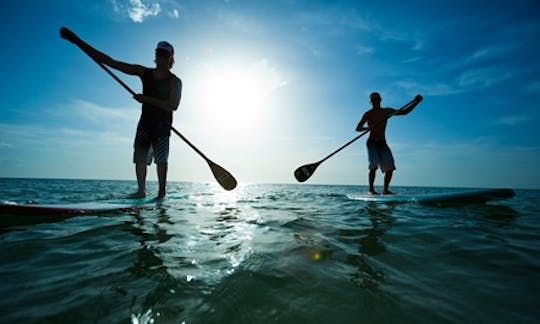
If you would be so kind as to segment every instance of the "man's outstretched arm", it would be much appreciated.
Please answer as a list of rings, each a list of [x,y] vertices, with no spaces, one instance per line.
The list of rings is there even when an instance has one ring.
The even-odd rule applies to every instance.
[[[405,115],[411,112],[423,99],[423,97],[419,94],[415,96],[414,100],[396,112],[396,115]]]
[[[67,40],[76,45],[88,55],[95,60],[130,75],[137,75],[142,76],[144,72],[144,66],[138,65],[130,64],[114,60],[109,56],[97,50],[77,36],[74,32],[63,26],[60,30],[61,37]]]

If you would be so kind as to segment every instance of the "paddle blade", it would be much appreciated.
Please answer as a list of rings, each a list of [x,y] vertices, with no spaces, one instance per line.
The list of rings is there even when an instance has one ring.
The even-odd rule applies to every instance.
[[[207,161],[211,169],[214,176],[217,181],[224,189],[229,191],[234,189],[237,185],[237,182],[233,175],[226,170],[220,166],[216,164],[211,161]]]
[[[304,182],[311,177],[314,172],[319,165],[321,163],[319,162],[316,163],[308,164],[300,167],[295,170],[294,175],[297,181],[300,182]]]

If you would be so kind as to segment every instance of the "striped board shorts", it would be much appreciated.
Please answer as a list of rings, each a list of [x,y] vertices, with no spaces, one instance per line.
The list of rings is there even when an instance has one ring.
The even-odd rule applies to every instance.
[[[155,138],[150,136],[145,130],[139,129],[138,128],[134,143],[134,148],[133,163],[143,163],[150,165],[153,159],[155,164],[168,164],[169,148],[169,144],[170,136],[164,136]]]

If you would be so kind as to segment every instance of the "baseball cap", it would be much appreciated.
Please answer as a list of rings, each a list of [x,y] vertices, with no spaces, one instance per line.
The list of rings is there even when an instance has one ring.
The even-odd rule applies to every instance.
[[[161,41],[157,44],[156,51],[164,51],[170,54],[170,55],[174,55],[174,50],[173,46],[169,43],[165,41]]]

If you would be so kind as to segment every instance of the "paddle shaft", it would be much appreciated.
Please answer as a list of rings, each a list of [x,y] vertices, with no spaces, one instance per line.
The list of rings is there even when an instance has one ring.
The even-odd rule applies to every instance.
[[[371,131],[371,129],[367,129],[361,133],[348,142],[343,145],[327,156],[315,164],[320,164],[322,163],[334,155],[360,138],[364,135]],[[374,128],[386,121],[391,117],[401,111],[409,107],[415,100],[414,99],[396,111],[375,124],[372,128]]]
[[[122,86],[132,95],[134,96],[137,94],[126,84],[107,67],[102,63],[96,60],[92,57],[90,56],[92,59],[114,79]],[[204,154],[185,137],[177,130],[171,125],[169,125],[171,130],[177,135],[196,152],[204,159],[210,164],[211,163],[213,164]]]

